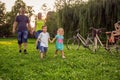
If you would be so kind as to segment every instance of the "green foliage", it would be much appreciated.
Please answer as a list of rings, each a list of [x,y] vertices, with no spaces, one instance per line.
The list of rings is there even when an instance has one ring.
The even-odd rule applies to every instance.
[[[89,0],[88,2],[84,2],[81,0],[56,0],[56,6],[59,19],[59,25],[61,25],[65,30],[65,35],[67,39],[71,34],[72,36],[73,31],[74,31],[78,28],[79,28],[82,30],[80,31],[83,36],[85,36],[88,31],[89,27],[101,28],[102,27],[107,28],[108,32],[110,30],[114,30],[114,23],[118,21],[119,19],[120,21],[120,7],[119,3],[120,5],[120,0]]]
[[[0,1],[0,25],[3,25],[5,22],[5,13],[6,11],[5,4]]]
[[[51,11],[47,13],[46,24],[48,27],[48,32],[56,33],[57,31],[58,26],[57,25],[57,14],[55,12],[51,12]]]
[[[0,37],[7,37],[11,35],[11,31],[12,31],[10,27],[10,24],[2,24],[4,25],[0,26]]]
[[[29,41],[28,45],[28,49],[27,49],[29,54],[24,55],[22,52],[22,54],[18,53],[17,42],[15,39],[0,39],[0,79],[5,80],[119,80],[120,78],[120,58],[120,54],[112,55],[101,49],[100,51],[95,54],[93,54],[88,50],[81,47],[80,50],[74,51],[69,51],[65,49],[65,53],[66,59],[62,59],[60,54],[55,58],[53,57],[55,49],[55,44],[51,44],[49,45],[49,49],[46,57],[42,60],[40,60],[39,55],[40,55],[38,51],[36,51],[34,43],[35,43],[35,40],[31,39]]]

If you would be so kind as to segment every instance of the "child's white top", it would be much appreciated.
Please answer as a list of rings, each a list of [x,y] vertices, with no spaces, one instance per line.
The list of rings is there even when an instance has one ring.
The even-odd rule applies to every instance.
[[[50,37],[48,32],[44,33],[45,32],[41,32],[38,37],[38,38],[40,41],[40,46],[47,47],[48,47],[48,40]]]

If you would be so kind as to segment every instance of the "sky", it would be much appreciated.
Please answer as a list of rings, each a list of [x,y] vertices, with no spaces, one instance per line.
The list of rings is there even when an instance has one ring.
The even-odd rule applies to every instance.
[[[33,6],[33,9],[35,12],[36,15],[38,12],[44,12],[41,10],[40,9],[45,2],[47,5],[48,8],[49,6],[50,10],[54,10],[55,4],[54,5],[55,0],[23,0],[26,4],[28,6]],[[5,6],[7,11],[11,11],[11,7],[14,5],[16,0],[0,0],[0,1],[5,3]]]
[[[55,10],[55,3],[54,5],[55,1],[56,0],[23,0],[26,4],[28,6],[33,6],[33,10],[34,10],[36,15],[37,13],[42,12],[43,14],[47,14],[42,10],[40,10],[43,4],[47,4],[47,7],[50,8],[51,11]],[[14,5],[16,0],[0,0],[0,1],[5,3],[5,6],[7,11],[11,11],[12,6]],[[85,0],[83,1],[87,1],[89,0]]]

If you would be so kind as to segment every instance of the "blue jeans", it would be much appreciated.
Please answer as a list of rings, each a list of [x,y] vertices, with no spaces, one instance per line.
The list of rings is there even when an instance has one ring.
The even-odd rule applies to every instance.
[[[28,35],[28,31],[18,31],[18,44],[22,44],[23,42],[26,43],[27,43]]]
[[[37,30],[39,31],[35,32],[35,34],[34,34],[36,39],[37,39],[39,35],[42,31],[43,30]],[[36,49],[39,49],[40,47],[40,42],[38,40],[38,46],[37,44]]]
[[[36,39],[37,39],[39,35],[42,31],[43,30],[37,30],[39,31],[35,32],[35,34],[34,34]]]

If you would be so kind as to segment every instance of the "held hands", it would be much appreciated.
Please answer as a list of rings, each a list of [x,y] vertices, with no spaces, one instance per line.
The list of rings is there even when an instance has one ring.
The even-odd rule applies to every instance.
[[[54,42],[56,38],[53,38],[51,41],[52,44]]]
[[[34,34],[34,30],[31,30],[30,33],[32,36]]]
[[[53,41],[50,42],[53,43]]]
[[[52,39],[51,43],[55,42],[53,41]]]
[[[53,43],[53,40],[49,39],[49,42],[52,43]]]
[[[49,39],[50,43],[54,43],[50,40]]]

